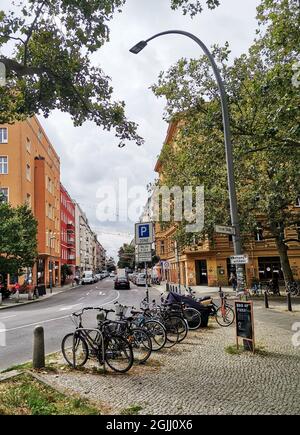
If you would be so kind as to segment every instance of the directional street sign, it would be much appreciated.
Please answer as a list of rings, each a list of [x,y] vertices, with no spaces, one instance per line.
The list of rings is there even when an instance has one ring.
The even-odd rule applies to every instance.
[[[145,244],[149,244],[153,243],[153,225],[150,221],[149,223],[136,223],[135,226],[135,243],[136,245]]]
[[[231,226],[217,225],[215,225],[215,232],[217,233],[229,235],[235,235],[235,227]]]
[[[151,254],[152,248],[152,244],[143,244],[141,245],[137,245],[137,252],[140,253],[148,253],[150,252]]]
[[[242,254],[244,255],[235,255],[230,257],[231,264],[236,264],[234,265],[240,264],[244,264],[248,263],[249,259],[247,254]]]

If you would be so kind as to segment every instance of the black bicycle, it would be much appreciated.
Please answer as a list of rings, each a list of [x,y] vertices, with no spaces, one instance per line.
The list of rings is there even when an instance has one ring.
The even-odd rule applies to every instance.
[[[106,364],[113,370],[122,373],[126,372],[132,367],[134,358],[132,347],[128,340],[114,332],[111,327],[112,321],[107,319],[107,315],[115,310],[107,310],[102,308],[86,307],[80,311],[72,313],[72,319],[76,326],[74,333],[67,334],[63,339],[61,347],[63,355],[68,364],[73,367],[83,367],[89,358],[96,358],[100,365]],[[82,317],[84,312],[88,310],[97,310],[101,313],[104,313],[104,317],[98,316],[98,324],[96,328],[87,328],[83,327]]]

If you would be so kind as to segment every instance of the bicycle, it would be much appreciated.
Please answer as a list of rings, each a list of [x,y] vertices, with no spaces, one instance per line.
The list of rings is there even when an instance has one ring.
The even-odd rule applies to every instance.
[[[198,329],[201,325],[201,314],[197,309],[192,307],[188,307],[183,303],[168,303],[164,298],[162,292],[161,297],[161,301],[170,311],[171,312],[179,314],[181,316],[187,321],[189,329],[192,330]]]
[[[133,317],[125,317],[126,312],[130,307],[115,302],[116,307],[115,311],[117,316],[119,320],[116,324],[116,332],[121,334],[128,340],[131,345],[133,350],[134,360],[139,364],[143,364],[147,361],[150,356],[152,352],[152,343],[150,333],[144,328],[139,327],[134,324]]]
[[[291,295],[295,296],[299,296],[300,294],[300,282],[292,281],[290,281],[286,283],[286,291],[287,293],[291,293]]]
[[[206,306],[210,309],[209,316],[214,317],[216,321],[220,326],[225,327],[230,326],[234,322],[235,318],[235,313],[233,308],[227,301],[227,296],[222,292],[220,293],[221,305],[219,306],[214,302],[212,297],[196,298],[195,293],[190,287],[188,289],[190,297],[194,299],[196,302],[200,303],[206,302]]]
[[[105,367],[105,363],[113,370],[120,373],[125,373],[133,366],[133,353],[131,344],[126,339],[119,335],[114,334],[108,326],[113,322],[107,319],[107,315],[115,310],[106,310],[102,308],[86,307],[80,311],[72,313],[71,317],[76,327],[75,331],[66,335],[62,341],[61,347],[63,355],[68,364],[73,367],[83,367],[90,357],[95,357],[101,365]],[[104,318],[98,320],[98,324],[96,328],[87,328],[83,327],[82,318],[84,312],[90,310],[97,310],[105,313]]]

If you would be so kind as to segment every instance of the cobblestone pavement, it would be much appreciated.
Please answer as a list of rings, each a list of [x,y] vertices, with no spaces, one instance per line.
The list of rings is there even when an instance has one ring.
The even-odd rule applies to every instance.
[[[134,367],[128,374],[120,375],[107,371],[107,374],[96,374],[72,371],[68,369],[60,370],[58,374],[41,374],[42,378],[54,386],[78,393],[92,400],[102,402],[110,409],[112,414],[119,414],[130,407],[141,406],[140,414],[162,414],[166,415],[187,414],[300,414],[300,346],[296,347],[292,345],[292,332],[257,320],[255,324],[256,338],[259,350],[257,354],[245,352],[240,355],[227,353],[224,348],[235,343],[235,327],[221,328],[212,319],[209,328],[190,333],[184,342],[171,349],[154,354],[145,366]]]

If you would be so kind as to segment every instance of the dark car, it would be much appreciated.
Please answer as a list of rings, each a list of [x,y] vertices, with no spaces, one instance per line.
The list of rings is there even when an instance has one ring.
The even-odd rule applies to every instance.
[[[118,277],[118,275],[115,279],[114,286],[115,289],[130,289],[130,284],[129,279],[125,276]]]

